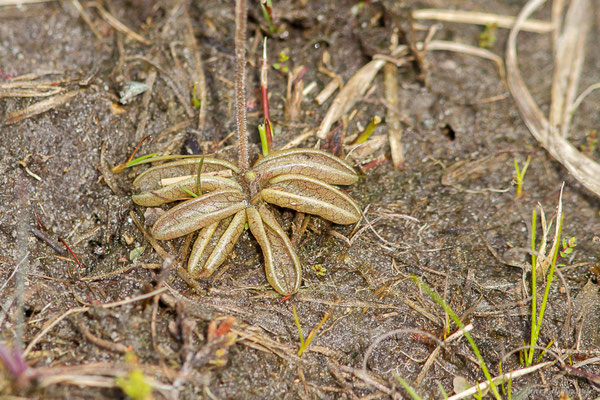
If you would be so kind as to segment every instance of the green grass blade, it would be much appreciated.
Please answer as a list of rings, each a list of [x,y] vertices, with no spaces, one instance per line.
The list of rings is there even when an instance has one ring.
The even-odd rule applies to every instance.
[[[400,384],[413,400],[422,400],[422,397],[418,395],[416,391],[402,378],[401,377],[396,375],[396,378]]]
[[[417,285],[419,289],[424,291],[448,313],[457,326],[462,330],[464,330],[464,325],[457,315],[447,303],[428,285],[416,276],[412,275],[411,278]],[[501,397],[497,389],[496,383],[494,382],[488,369],[475,342],[469,333],[465,330],[464,335],[471,347],[476,357],[479,361],[483,372],[490,385],[490,387],[496,399],[501,400]]]

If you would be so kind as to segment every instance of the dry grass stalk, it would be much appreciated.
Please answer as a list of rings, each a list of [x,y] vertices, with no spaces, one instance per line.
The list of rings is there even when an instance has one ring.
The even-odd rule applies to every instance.
[[[0,0],[0,7],[5,6],[20,6],[26,4],[31,4],[48,2],[55,1],[53,0]]]
[[[518,67],[516,46],[518,34],[524,22],[533,11],[543,4],[544,0],[530,0],[522,10],[509,36],[506,54],[507,80],[509,88],[527,126],[532,134],[549,153],[556,159],[584,186],[596,195],[600,197],[600,182],[598,178],[600,174],[600,165],[580,152],[559,133],[558,129],[549,122],[537,105],[523,81]],[[578,1],[571,6],[579,4]],[[576,23],[572,19],[571,23]]]
[[[288,78],[286,94],[286,99],[284,107],[284,121],[294,121],[298,120],[301,112],[301,104],[303,97],[304,81],[302,77],[307,68],[301,66],[294,69],[293,73],[291,72],[288,73]]]
[[[504,167],[504,163],[508,160],[509,154],[509,150],[500,150],[500,151],[484,157],[471,161],[461,160],[448,167],[441,179],[441,183],[446,186],[453,186],[465,181],[479,178],[488,174],[493,171]]]
[[[92,21],[89,15],[78,0],[71,0],[72,4],[79,14],[84,21],[88,26],[97,39],[102,42],[105,38],[98,30]]]
[[[329,82],[315,98],[315,102],[319,105],[322,105],[337,89],[343,85],[341,79],[334,79]]]
[[[13,80],[6,82],[0,82],[0,98],[9,97],[45,97],[52,96],[64,91],[64,87],[57,87],[55,82],[17,81]]]
[[[441,40],[432,40],[427,44],[426,51],[449,51],[461,53],[483,58],[490,60],[496,64],[500,78],[504,82],[506,75],[502,58],[494,53],[488,50],[473,46],[461,43]]]
[[[364,94],[379,71],[388,61],[379,57],[374,57],[374,59],[358,70],[340,91],[329,108],[318,129],[317,133],[317,137],[321,139],[325,139],[333,124],[352,108],[360,98]],[[504,82],[505,72],[502,58],[488,50],[475,47],[460,43],[437,40],[432,40],[427,45],[425,50],[430,51],[438,50],[458,52],[476,56],[491,60],[496,64],[501,78]],[[407,54],[408,48],[404,45],[399,45],[391,53],[391,57],[399,57]],[[425,47],[423,43],[417,43],[417,49],[421,51]]]
[[[560,35],[560,31],[562,23],[562,18],[563,12],[565,5],[565,0],[553,0],[552,3],[551,15],[552,25],[552,38],[553,48],[556,49],[558,41]]]
[[[142,43],[148,45],[150,44],[150,41],[145,38],[132,30],[124,24],[106,10],[99,4],[94,4],[103,19],[116,30],[127,35],[129,37],[134,40]]]
[[[506,383],[516,378],[530,374],[555,363],[555,361],[549,361],[507,373],[499,375],[493,378],[493,381],[497,384],[502,383]],[[479,393],[483,393],[490,387],[489,381],[484,381],[484,382],[477,384],[464,391],[448,397],[448,400],[457,400],[466,398],[470,398]]]
[[[330,131],[334,123],[344,114],[350,110],[358,100],[366,91],[372,81],[379,71],[387,62],[383,60],[372,60],[356,72],[352,77],[340,91],[331,105],[321,123],[317,132],[318,139],[325,139]]]
[[[384,83],[385,97],[388,108],[386,112],[386,121],[388,128],[388,136],[393,165],[397,169],[401,167],[404,162],[403,148],[401,140],[402,138],[402,129],[398,113],[398,82],[397,75],[398,67],[393,63],[389,62],[384,65]],[[397,45],[398,35],[394,34],[392,38],[392,43]]]
[[[13,112],[7,115],[5,122],[8,125],[13,124],[42,113],[62,105],[66,103],[82,91],[83,90],[74,90],[69,92],[38,102],[24,109]]]
[[[512,28],[515,22],[515,17],[488,13],[458,10],[436,9],[422,9],[412,11],[412,18],[416,20],[434,20],[451,22],[456,23],[461,23],[482,25],[495,24],[499,27],[508,29]],[[528,20],[522,25],[522,30],[538,33],[548,33],[552,31],[554,27],[553,23],[539,20]]]
[[[552,85],[552,100],[549,118],[551,125],[559,129],[561,136],[567,138],[571,113],[571,107],[575,100],[580,75],[585,57],[585,44],[591,23],[592,10],[590,0],[574,0],[567,13],[563,29],[555,46],[555,67]]]
[[[148,86],[148,90],[143,93],[142,100],[143,108],[138,119],[138,124],[136,128],[135,139],[136,141],[140,141],[145,135],[145,130],[146,124],[148,120],[149,110],[149,104],[152,97],[154,84],[156,80],[157,74],[156,69],[151,69],[148,74],[144,83]]]
[[[441,351],[442,347],[441,345],[438,345],[431,353],[428,357],[421,371],[414,382],[419,385],[425,377],[430,368],[433,364]],[[463,328],[465,329],[460,329],[455,332],[444,340],[444,345],[449,343],[457,340],[463,337],[465,332],[470,332],[474,327],[472,323],[470,323]]]

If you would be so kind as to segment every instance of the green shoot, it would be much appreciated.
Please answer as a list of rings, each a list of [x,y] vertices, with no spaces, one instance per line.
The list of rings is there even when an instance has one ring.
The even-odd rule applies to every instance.
[[[261,143],[263,157],[269,155],[269,149],[266,130],[266,124],[262,123],[258,125],[259,134]]]
[[[473,395],[473,397],[477,400],[481,400],[483,398],[483,394],[480,387],[479,382],[476,382],[476,386],[478,391],[478,393]]]
[[[303,334],[301,324],[298,317],[295,306],[292,306],[292,309],[296,326],[299,332],[300,342],[300,347],[297,354],[300,358],[304,352],[308,347],[312,341],[316,336],[318,331],[322,326],[330,317],[330,312],[327,312],[323,318],[316,327],[313,328],[305,340]]]
[[[442,395],[444,400],[447,400],[448,398],[448,396],[441,383],[439,381],[437,382],[438,388],[439,390]]]
[[[506,395],[506,388],[504,384],[504,382],[503,380],[501,384],[502,394],[505,395]],[[499,374],[500,376],[503,375],[502,365],[502,361],[500,361],[499,364]]]
[[[192,106],[197,109],[200,109],[201,105],[199,98],[197,96],[197,82],[195,82],[192,91]]]
[[[125,377],[116,377],[116,383],[118,386],[126,395],[134,400],[148,400],[152,398],[152,386],[147,381],[142,370],[136,366],[137,364],[137,357],[132,353],[127,353],[125,356],[125,361],[130,365],[131,369]]]
[[[531,156],[527,156],[527,158],[521,171],[517,161],[515,157],[514,160],[515,174],[513,178],[517,186],[516,191],[516,195],[519,199],[522,196],[523,180],[531,160]]]
[[[416,391],[402,378],[396,374],[396,378],[400,384],[404,389],[410,396],[412,399],[417,400],[422,400],[422,397],[418,395]]]
[[[370,137],[376,127],[381,123],[382,119],[378,116],[377,115],[373,117],[373,118],[369,123],[366,128],[362,131],[352,143],[352,145],[355,145],[363,143]]]
[[[128,373],[126,377],[116,377],[116,383],[127,396],[135,400],[146,400],[151,399],[152,387],[146,381],[143,373],[144,372],[138,369],[134,369]]]
[[[532,305],[531,328],[530,349],[525,351],[526,357],[525,362],[525,366],[531,366],[533,363],[533,357],[541,329],[543,319],[549,295],[550,288],[554,277],[554,271],[557,264],[559,253],[559,246],[563,223],[562,202],[562,198],[563,188],[561,188],[556,218],[558,222],[556,228],[554,240],[551,250],[552,256],[549,270],[547,274],[546,285],[539,312],[537,313],[537,254],[535,238],[536,214],[535,209],[532,214],[532,227],[531,238],[532,260],[531,281],[532,279]]]
[[[263,108],[264,124],[258,127],[260,135],[263,153],[264,157],[268,155],[272,148],[273,134],[273,127],[271,123],[268,96],[268,73],[269,67],[267,55],[267,38],[265,37],[263,45],[263,55],[261,63],[260,74],[261,101]]]
[[[351,7],[350,11],[353,16],[358,16],[360,12],[364,9],[366,5],[364,0],[362,0],[358,2]]]
[[[575,237],[571,237],[567,242],[567,240],[563,238],[562,240],[563,248],[560,252],[560,257],[563,258],[567,255],[571,254],[573,252],[573,248],[576,247],[576,239]]]
[[[300,343],[300,344],[301,349],[304,345],[304,337],[299,319],[299,317],[298,317],[295,305],[293,305],[292,308],[293,313],[296,326],[299,333]]]
[[[537,363],[541,362],[542,359],[546,352],[547,351],[542,351],[536,360],[536,364]],[[546,349],[549,349],[552,345],[554,342],[554,340],[549,340],[551,341],[547,344]]]
[[[424,291],[450,315],[455,324],[462,330],[464,330],[464,325],[457,315],[452,309],[436,292],[420,279],[414,275],[410,277],[417,285],[419,289]],[[464,331],[464,335],[471,347],[477,359],[479,360],[482,371],[490,384],[490,387],[496,399],[500,400],[501,398],[495,383],[475,342],[468,331]]]
[[[479,35],[478,46],[481,48],[488,48],[492,47],[495,43],[497,39],[495,33],[497,29],[498,25],[497,23],[487,23],[483,32]]]
[[[311,266],[312,270],[314,271],[316,275],[321,276],[325,276],[326,274],[327,269],[321,264],[319,263],[320,264],[315,264]]]
[[[184,187],[181,187],[182,190],[193,198],[195,198],[199,196],[195,193]]]
[[[160,153],[158,152],[156,153],[154,153],[143,156],[140,157],[130,161],[125,164],[126,167],[132,167],[143,163],[143,161],[159,155]]]
[[[150,138],[150,136],[148,135],[146,136],[140,140],[127,160],[124,164],[121,164],[112,168],[111,171],[113,173],[120,173],[132,163],[134,163],[132,164],[137,166],[136,161],[146,158],[151,157],[151,155],[147,156],[144,156],[132,161],[132,160],[134,156],[141,146],[146,140]],[[159,153],[154,153],[157,154]]]
[[[531,332],[530,339],[533,344],[533,339],[535,335],[535,331],[537,315],[537,267],[536,244],[536,228],[537,214],[535,208],[532,212],[531,237],[531,247],[532,269],[531,273],[532,287],[532,303],[531,326]],[[529,356],[526,348],[524,351],[526,356],[525,359],[525,366],[529,366]],[[531,352],[533,352],[533,348],[530,348]]]
[[[279,55],[279,62],[273,63],[273,68],[277,70],[279,70],[284,73],[288,72],[289,68],[286,64],[286,63],[289,59],[289,57],[285,51],[286,50],[282,50]]]
[[[265,19],[268,25],[269,30],[272,34],[277,32],[277,27],[274,25],[272,15],[272,1],[270,0],[260,0],[260,4],[264,19]]]
[[[188,158],[200,158],[205,157],[200,155],[174,155],[156,156],[161,153],[153,153],[148,155],[140,157],[125,164],[122,164],[113,168],[112,171],[114,173],[121,172],[124,168],[128,168],[143,164],[156,162],[161,161],[181,159]]]

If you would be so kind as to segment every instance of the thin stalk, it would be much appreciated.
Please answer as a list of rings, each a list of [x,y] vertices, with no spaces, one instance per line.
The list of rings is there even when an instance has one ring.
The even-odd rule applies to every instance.
[[[459,328],[459,329],[464,330],[465,326],[449,305],[429,286],[417,277],[413,275],[411,278],[421,290],[425,291],[437,304],[441,306],[444,310],[452,319]],[[498,391],[497,386],[493,379],[481,354],[475,342],[469,333],[465,330],[464,334],[472,349],[476,357],[480,363],[480,367],[490,385],[491,390],[494,396],[497,400],[501,400],[501,397]]]
[[[537,273],[536,238],[536,227],[537,215],[534,207],[532,213],[531,236],[531,245],[532,269],[531,273],[532,285],[532,309],[531,326],[530,345],[529,352],[526,351],[527,356],[525,365],[529,366],[533,357],[535,341],[535,336],[537,313]]]
[[[267,39],[265,36],[263,47],[263,56],[261,64],[260,78],[261,94],[262,103],[263,109],[265,132],[266,143],[267,149],[266,156],[272,149],[272,127],[270,119],[270,114],[268,98],[268,68],[269,68],[267,56]],[[263,142],[263,150],[265,146]]]
[[[537,344],[537,339],[541,330],[541,327],[547,303],[551,284],[554,277],[554,272],[556,264],[558,258],[560,238],[562,228],[563,220],[562,215],[558,214],[558,218],[560,218],[556,235],[555,243],[555,247],[550,268],[547,277],[547,281],[542,302],[537,320],[537,325],[535,331],[535,340],[534,345]],[[531,349],[530,354],[529,365],[531,365],[533,361],[533,349]]]
[[[249,167],[248,133],[247,128],[246,101],[246,87],[245,78],[246,56],[245,52],[246,32],[246,0],[236,0],[235,11],[235,45],[236,67],[236,128],[238,136],[239,144],[238,166],[240,170],[240,174],[243,175],[248,171]]]

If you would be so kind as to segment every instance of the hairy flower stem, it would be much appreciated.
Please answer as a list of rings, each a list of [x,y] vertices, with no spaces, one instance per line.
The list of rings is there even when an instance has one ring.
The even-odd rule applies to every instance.
[[[238,167],[242,176],[248,171],[249,167],[248,132],[247,129],[246,103],[246,89],[245,78],[246,56],[245,52],[246,32],[246,0],[236,0],[235,11],[235,44],[236,66],[236,126],[239,143]]]

